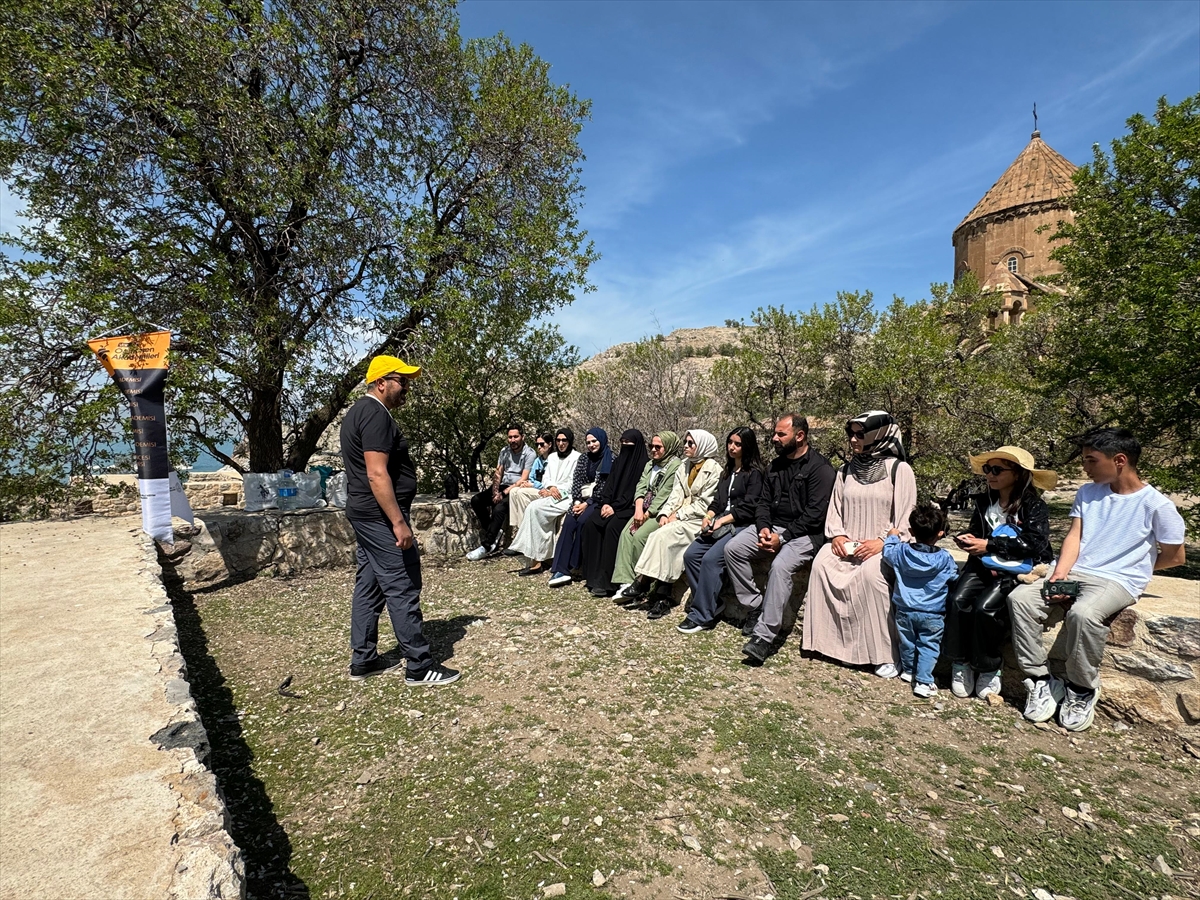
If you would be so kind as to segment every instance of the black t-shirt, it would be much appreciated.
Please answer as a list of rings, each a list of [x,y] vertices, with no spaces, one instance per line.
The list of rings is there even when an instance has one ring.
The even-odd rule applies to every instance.
[[[346,517],[354,519],[386,519],[370,487],[365,462],[364,451],[384,452],[388,454],[387,467],[399,506],[406,511],[410,508],[417,491],[416,470],[409,453],[409,445],[389,412],[382,403],[372,396],[365,396],[357,401],[347,414],[341,427],[341,448],[347,479]]]

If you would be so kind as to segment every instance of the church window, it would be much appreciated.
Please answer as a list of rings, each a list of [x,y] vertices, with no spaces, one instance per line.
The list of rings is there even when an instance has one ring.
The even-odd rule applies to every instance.
[[[1018,269],[1018,261],[1016,256],[1010,256],[1007,261],[1007,267],[1010,273],[1017,273]]]

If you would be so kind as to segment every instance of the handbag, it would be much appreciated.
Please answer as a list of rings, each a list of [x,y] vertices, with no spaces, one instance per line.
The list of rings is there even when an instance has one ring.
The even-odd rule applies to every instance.
[[[984,566],[995,571],[1012,575],[1026,574],[1032,571],[1035,562],[1032,558],[1020,559],[1009,559],[999,555],[990,553],[982,556],[981,561]],[[1001,544],[1022,543],[1020,528],[1007,522],[997,526],[992,532],[991,539],[1001,539]]]
[[[696,539],[708,544],[712,544],[733,533],[734,527],[732,523],[727,523],[714,530],[702,530]]]

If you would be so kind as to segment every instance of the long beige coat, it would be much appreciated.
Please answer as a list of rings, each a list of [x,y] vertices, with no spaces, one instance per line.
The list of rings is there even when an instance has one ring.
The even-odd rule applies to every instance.
[[[658,515],[663,516],[676,515],[676,520],[657,529],[650,535],[635,567],[635,573],[667,583],[675,582],[682,574],[684,552],[700,532],[703,517],[714,497],[722,471],[722,465],[717,460],[709,459],[700,464],[700,470],[689,487],[687,460],[679,466],[669,498]]]

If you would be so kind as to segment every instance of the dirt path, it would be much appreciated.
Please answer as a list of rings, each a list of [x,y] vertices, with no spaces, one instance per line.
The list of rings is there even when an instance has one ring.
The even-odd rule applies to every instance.
[[[156,628],[144,611],[162,601],[144,577],[140,522],[137,518],[71,520],[0,526],[0,844],[0,898],[165,898],[180,853],[172,846],[177,800],[167,782],[180,765],[147,739],[170,716],[158,665],[145,638]]]

